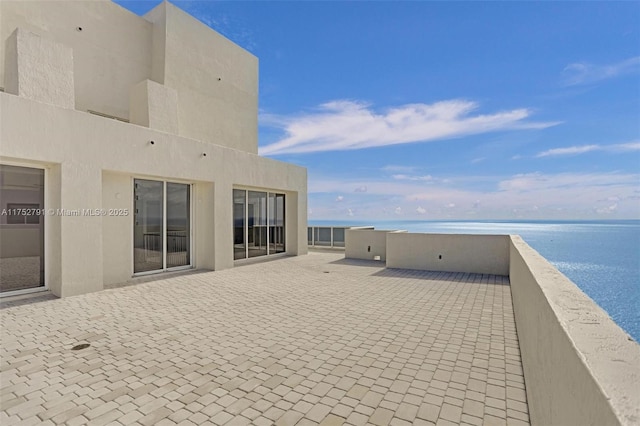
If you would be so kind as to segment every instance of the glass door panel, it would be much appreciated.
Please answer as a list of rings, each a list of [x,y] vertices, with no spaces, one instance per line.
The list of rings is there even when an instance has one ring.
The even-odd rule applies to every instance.
[[[166,185],[166,250],[166,268],[171,268],[190,265],[190,186],[186,184],[168,183]]]
[[[163,225],[164,187],[164,182],[135,179],[134,184],[134,273],[163,270],[163,236],[164,232]]]
[[[279,194],[269,193],[269,254],[280,253],[285,251],[284,236],[284,194]]]
[[[44,170],[17,166],[0,165],[0,237],[0,292],[5,292],[44,287]]]
[[[246,190],[233,190],[233,203],[234,239],[234,259],[242,259],[246,258],[245,231],[245,218],[246,196]]]
[[[262,192],[248,191],[248,253],[249,257],[263,256],[267,254],[267,192]]]

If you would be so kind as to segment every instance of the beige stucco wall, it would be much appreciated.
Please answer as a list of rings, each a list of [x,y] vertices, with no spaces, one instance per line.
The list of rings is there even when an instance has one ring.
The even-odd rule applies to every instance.
[[[509,275],[509,241],[507,235],[464,235],[442,234],[402,233],[388,233],[387,238],[387,267],[422,270],[480,273],[502,275]]]
[[[154,129],[173,134],[179,134],[178,113],[178,98],[177,93],[174,89],[150,80],[146,80],[133,87],[130,93],[130,112],[129,119],[130,123]]]
[[[175,89],[178,94],[178,110],[179,134],[184,136],[250,152],[257,153],[258,59],[253,55],[170,3],[162,3],[145,16],[159,28],[154,33],[154,55],[162,55],[162,59],[154,57],[152,74],[158,82]],[[157,35],[165,40],[156,40]]]
[[[103,245],[102,257],[103,269],[103,280],[104,284],[116,283],[125,281],[132,277],[132,268],[125,267],[133,264],[133,230],[132,215],[127,216],[107,216],[101,218],[102,225]],[[133,206],[133,191],[132,178],[129,174],[112,172],[105,170],[102,174],[102,199],[101,208],[108,209],[128,209],[131,213]],[[127,228],[131,232],[126,232]]]
[[[125,118],[128,117],[130,87],[151,76],[151,60],[152,24],[110,1],[105,0],[64,2],[52,1],[0,1],[0,83],[4,88],[6,84],[4,74],[5,47],[4,42],[16,28],[21,28],[71,48],[73,52],[75,87],[75,107],[80,110],[93,110]]]
[[[47,168],[45,206],[69,209],[121,208],[132,201],[131,178],[136,177],[194,183],[194,239],[196,252],[194,266],[210,269],[225,269],[233,266],[232,190],[234,186],[265,189],[286,194],[286,222],[287,254],[306,254],[306,169],[256,155],[105,118],[74,110],[65,109],[0,92],[0,108],[2,123],[0,127],[0,160],[7,163],[43,165]],[[102,289],[103,283],[117,282],[132,276],[132,215],[125,219],[90,217],[55,217],[46,217],[46,244],[47,282],[54,293],[65,296]]]
[[[61,246],[61,228],[62,216],[48,215],[44,217],[45,223],[45,283],[54,295],[62,295],[62,274],[63,268]],[[62,204],[60,187],[61,183],[61,165],[44,162],[29,162],[25,164],[21,162],[20,165],[30,165],[45,169],[45,208],[57,210],[61,208]],[[2,154],[4,151],[4,144],[2,136],[2,131],[4,126],[0,126],[0,161],[2,161]],[[5,116],[0,97],[0,112],[3,120]]]
[[[66,108],[74,108],[75,104],[74,91],[73,50],[68,47],[37,35],[22,28],[17,28],[5,41],[5,92],[39,101],[54,104]]]
[[[373,260],[376,259],[381,261],[385,261],[387,257],[387,233],[407,232],[405,231],[395,231],[367,229],[359,229],[349,229],[345,230],[345,258]]]
[[[286,193],[286,249],[288,254],[306,254],[306,169],[257,156],[258,59],[168,2],[163,2],[143,18],[135,15],[108,0],[89,1],[0,1],[0,84],[7,85],[7,93],[0,93],[0,160],[7,164],[45,168],[45,208],[69,211],[129,209],[129,217],[70,215],[53,215],[45,217],[45,280],[54,294],[66,296],[100,290],[106,284],[128,280],[133,273],[133,178],[192,183],[193,267],[219,270],[233,266],[233,216],[232,191],[235,186]],[[87,109],[131,120],[131,124],[88,114]]]
[[[258,72],[258,58],[170,3],[162,2],[144,17],[140,17],[108,0],[88,1],[0,1],[0,87],[14,87],[17,82],[16,65],[9,60],[5,71],[5,59],[16,57],[13,51],[17,43],[5,43],[18,27],[25,34],[32,33],[59,50],[67,52],[64,56],[54,52],[33,57],[45,62],[37,68],[46,76],[52,75],[51,56],[70,64],[74,74],[62,73],[72,88],[64,91],[60,85],[43,85],[38,91],[42,97],[46,88],[73,96],[76,110],[90,110],[126,119],[138,124],[214,144],[257,154]],[[148,82],[144,91],[140,84],[153,80],[166,91]],[[138,107],[132,112],[130,106]],[[40,49],[47,52],[53,49]]]
[[[510,241],[510,265],[509,272],[516,324],[526,384],[526,389],[531,423],[537,425],[636,425],[640,423],[640,345],[632,340],[612,321],[610,317],[575,285],[517,236],[511,236]]]

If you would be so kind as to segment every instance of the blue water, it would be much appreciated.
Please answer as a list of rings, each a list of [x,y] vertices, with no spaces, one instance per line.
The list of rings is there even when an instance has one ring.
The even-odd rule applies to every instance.
[[[472,234],[518,234],[533,248],[546,258],[559,270],[570,279],[609,314],[613,320],[638,342],[640,342],[640,220],[623,221],[592,221],[570,222],[539,221],[529,222],[501,221],[374,221],[360,223],[340,221],[310,221],[309,226],[339,226],[372,225],[379,229],[402,229],[413,232]]]

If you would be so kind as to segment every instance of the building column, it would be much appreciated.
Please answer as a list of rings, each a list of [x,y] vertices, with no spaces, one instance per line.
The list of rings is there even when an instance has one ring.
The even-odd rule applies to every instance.
[[[290,255],[304,255],[308,253],[307,226],[307,210],[306,197],[300,197],[298,192],[287,192],[285,201],[286,211],[285,217],[286,229],[286,252]]]
[[[234,264],[233,255],[233,188],[231,184],[216,181],[214,193],[214,212],[213,217],[215,229],[214,235],[215,249],[214,265],[216,270],[231,268]]]
[[[215,190],[213,182],[197,182],[193,187],[194,222],[192,232],[194,240],[195,255],[194,259],[194,267],[200,269],[216,269],[216,265],[215,256],[218,251],[215,242],[216,229],[215,204]]]
[[[52,250],[59,250],[59,259],[52,259],[53,262],[59,262],[59,283],[55,275],[51,286],[52,292],[60,297],[64,297],[103,290],[103,267],[102,216],[107,213],[102,211],[102,171],[76,162],[64,162],[59,168],[59,183],[57,187],[59,195],[59,206],[55,212],[52,222],[54,234],[59,228],[58,239],[54,235]]]

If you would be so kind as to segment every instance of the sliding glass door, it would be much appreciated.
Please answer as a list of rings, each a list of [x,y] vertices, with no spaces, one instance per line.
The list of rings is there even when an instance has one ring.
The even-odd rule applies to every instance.
[[[248,191],[248,242],[248,257],[262,256],[267,254],[267,193],[263,192]]]
[[[139,179],[134,179],[134,273],[153,272],[191,265],[190,252],[190,185]]]
[[[281,194],[247,190],[233,189],[234,249],[234,260],[256,257],[285,252],[284,215],[285,195]]]
[[[167,259],[166,257],[167,268],[172,268],[190,265],[190,189],[189,185],[173,183],[166,183],[167,199],[166,214],[167,232],[166,247]]]
[[[138,273],[163,269],[163,243],[164,227],[163,223],[164,189],[164,182],[135,179],[134,187],[134,272]]]
[[[269,253],[280,253],[285,251],[284,232],[284,194],[279,194],[269,193]]]
[[[45,217],[44,202],[44,169],[4,165],[0,165],[0,237],[0,293],[19,291],[44,287],[44,221]]]
[[[246,210],[246,190],[233,190],[233,204],[234,238],[234,260],[242,259],[246,258],[246,245],[245,232],[246,222],[245,218]]]

